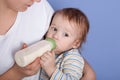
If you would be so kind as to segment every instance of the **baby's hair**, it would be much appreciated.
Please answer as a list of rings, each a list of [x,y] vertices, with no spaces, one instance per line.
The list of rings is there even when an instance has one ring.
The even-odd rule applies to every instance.
[[[86,41],[86,37],[88,32],[89,32],[89,22],[85,14],[80,10],[76,8],[66,8],[59,10],[54,13],[52,19],[53,19],[55,15],[60,14],[61,15],[70,22],[75,24],[73,25],[78,27],[77,28],[77,29],[80,35],[79,39],[80,41],[80,48],[82,44],[82,43]]]

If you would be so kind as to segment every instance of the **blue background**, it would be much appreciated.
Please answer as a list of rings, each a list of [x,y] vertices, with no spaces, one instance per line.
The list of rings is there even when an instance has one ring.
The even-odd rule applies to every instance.
[[[96,73],[97,79],[98,80],[120,80],[120,43],[120,0],[48,0],[49,2],[55,10],[56,10],[67,7],[73,7],[81,9],[87,16],[90,22],[90,30],[87,39],[87,41],[83,46],[81,50],[82,52],[82,54],[91,65],[94,69]]]

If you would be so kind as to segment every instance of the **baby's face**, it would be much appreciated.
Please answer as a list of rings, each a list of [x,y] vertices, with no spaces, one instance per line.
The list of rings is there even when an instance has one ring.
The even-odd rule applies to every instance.
[[[67,19],[63,18],[63,16],[59,14],[60,15],[55,15],[55,17],[54,17],[49,29],[47,33],[46,37],[53,38],[56,42],[57,47],[56,48],[54,51],[56,51],[54,52],[58,54],[64,51],[68,50],[72,48],[76,48],[79,46],[76,46],[76,42],[78,38],[77,30],[76,29],[73,24],[70,23]]]

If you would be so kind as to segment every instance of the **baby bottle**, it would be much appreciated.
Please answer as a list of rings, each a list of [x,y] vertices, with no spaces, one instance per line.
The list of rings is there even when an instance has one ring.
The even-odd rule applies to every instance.
[[[17,64],[21,67],[24,67],[32,62],[38,57],[39,57],[44,53],[47,51],[51,51],[51,50],[55,49],[56,45],[55,40],[54,40],[50,38],[46,38],[45,40],[42,40],[28,47],[17,52],[16,52],[15,56],[15,60]]]

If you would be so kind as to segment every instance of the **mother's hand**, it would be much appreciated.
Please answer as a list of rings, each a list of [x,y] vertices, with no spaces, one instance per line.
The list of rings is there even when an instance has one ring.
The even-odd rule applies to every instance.
[[[13,71],[17,74],[21,75],[21,77],[23,77],[30,76],[35,74],[39,71],[40,67],[40,58],[37,58],[35,61],[25,67],[19,67],[16,63],[13,67]]]
[[[25,77],[30,76],[35,74],[39,71],[40,67],[40,58],[37,58],[35,61],[25,67],[20,67],[15,63],[12,68],[11,68],[6,72],[4,74],[0,75],[0,80],[20,80]],[[25,45],[24,43],[23,48],[27,47],[26,43]]]
[[[14,70],[18,72],[18,74],[22,76],[23,77],[30,76],[35,74],[39,71],[40,67],[40,58],[38,57],[35,61],[28,65],[24,67],[20,67],[16,64],[13,66]],[[26,48],[27,46],[28,45],[24,43],[22,47],[22,49]]]
[[[83,73],[83,77],[79,80],[96,80],[96,75],[93,69],[90,65],[91,64],[87,64],[89,63],[85,60],[85,63]]]

